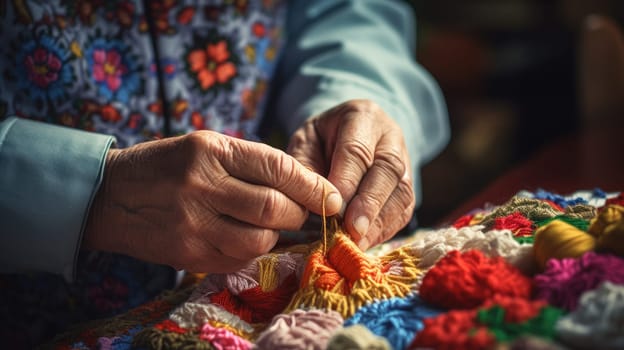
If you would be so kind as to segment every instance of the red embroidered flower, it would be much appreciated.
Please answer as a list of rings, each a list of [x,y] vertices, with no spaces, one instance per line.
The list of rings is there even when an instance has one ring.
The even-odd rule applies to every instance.
[[[193,112],[191,115],[191,123],[196,130],[202,130],[206,128],[205,126],[205,122],[202,116],[199,112]]]
[[[192,6],[188,6],[183,8],[178,12],[177,16],[177,20],[179,24],[185,25],[189,24],[192,20],[195,13],[195,8]]]
[[[233,62],[229,61],[230,53],[227,47],[227,43],[223,40],[216,43],[207,45],[205,49],[196,49],[190,52],[187,57],[187,61],[192,72],[196,74],[199,85],[203,90],[207,90],[216,84],[225,84],[236,75],[237,69]]]
[[[108,89],[113,92],[117,91],[121,85],[122,81],[122,76],[127,73],[127,67],[122,63],[121,56],[118,52],[114,50],[97,49],[93,51],[93,77],[96,82],[101,83],[105,83]]]
[[[102,119],[105,121],[115,123],[113,122],[117,122],[121,120],[121,116],[119,112],[119,111],[112,106],[110,105],[106,105],[102,107],[101,112]]]
[[[24,62],[28,75],[28,79],[40,88],[46,88],[58,79],[60,71],[62,67],[62,63],[58,56],[42,47],[39,47],[32,52],[32,54],[26,56]]]

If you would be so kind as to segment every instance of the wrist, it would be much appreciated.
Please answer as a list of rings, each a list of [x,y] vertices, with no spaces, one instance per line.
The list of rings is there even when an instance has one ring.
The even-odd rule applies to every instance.
[[[88,215],[87,222],[83,236],[81,249],[90,250],[115,251],[112,245],[113,241],[112,237],[115,233],[114,215],[110,215],[113,208],[111,200],[115,175],[120,156],[123,151],[115,149],[109,149],[106,157],[102,181],[96,193]]]

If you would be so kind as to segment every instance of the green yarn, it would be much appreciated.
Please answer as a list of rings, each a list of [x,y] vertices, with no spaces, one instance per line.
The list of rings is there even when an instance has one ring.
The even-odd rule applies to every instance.
[[[535,224],[539,227],[543,226],[555,220],[560,220],[565,222],[583,231],[587,232],[589,225],[589,221],[581,218],[577,218],[571,217],[567,215],[559,215],[554,217],[545,219],[544,220],[536,221]]]
[[[542,338],[550,339],[554,339],[555,335],[555,325],[558,319],[563,315],[563,311],[557,308],[546,306],[542,308],[537,316],[522,323],[505,323],[505,309],[499,306],[495,306],[490,309],[481,310],[477,314],[477,318],[478,322],[488,327],[491,332],[499,342],[509,342],[523,335],[529,334],[538,336]]]
[[[533,244],[534,240],[534,237],[532,236],[525,236],[521,237],[513,237],[518,243],[523,244]]]

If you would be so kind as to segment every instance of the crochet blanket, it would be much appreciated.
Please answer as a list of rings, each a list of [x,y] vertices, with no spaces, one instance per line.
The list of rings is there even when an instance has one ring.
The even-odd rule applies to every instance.
[[[521,192],[503,204],[474,210],[446,227],[418,230],[408,237],[391,241],[365,253],[361,252],[333,219],[321,240],[310,245],[293,246],[258,258],[247,268],[235,274],[189,275],[179,289],[162,294],[154,300],[117,317],[81,325],[55,338],[51,347],[66,349],[126,349],[130,348],[161,349],[173,348],[198,349],[396,349],[437,348],[441,349],[532,348],[623,348],[624,341],[624,195],[593,190],[563,196],[539,190],[535,193]]]

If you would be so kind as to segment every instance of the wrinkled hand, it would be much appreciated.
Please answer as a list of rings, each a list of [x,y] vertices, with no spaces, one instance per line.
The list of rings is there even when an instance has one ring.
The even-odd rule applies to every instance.
[[[413,213],[415,202],[409,158],[402,132],[397,124],[384,113],[379,106],[368,100],[352,100],[335,107],[307,121],[293,136],[290,141],[288,152],[303,164],[320,174],[327,176],[340,192],[347,206],[343,216],[344,227],[361,248],[365,249],[389,239],[408,223]]]
[[[307,169],[292,157],[283,152],[262,144],[236,139],[212,132],[204,131],[169,139],[144,143],[126,149],[109,151],[103,183],[94,201],[86,227],[83,247],[126,254],[145,260],[197,272],[232,272],[244,267],[251,259],[268,252],[275,244],[278,238],[277,230],[297,230],[307,218],[308,210],[321,214],[324,186],[327,195],[326,212],[334,214],[339,212],[342,200],[337,189],[324,178]]]

